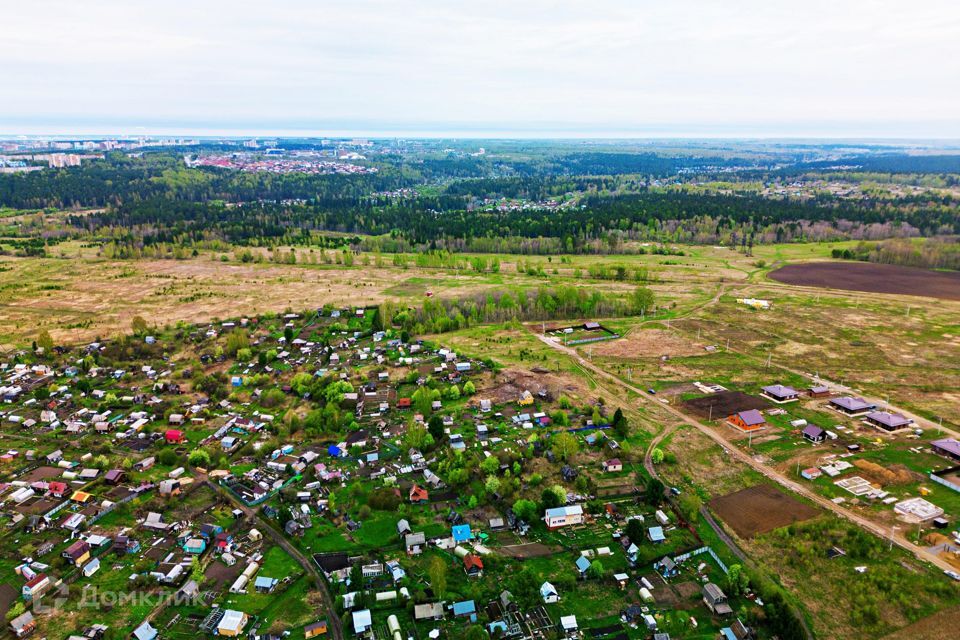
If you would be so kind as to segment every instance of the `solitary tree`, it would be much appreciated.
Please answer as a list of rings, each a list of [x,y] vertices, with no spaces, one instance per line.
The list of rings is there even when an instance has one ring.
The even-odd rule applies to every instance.
[[[148,328],[146,320],[142,316],[138,315],[132,318],[131,323],[131,329],[134,335],[138,336],[142,336],[147,332]]]
[[[562,460],[566,461],[578,452],[579,446],[575,437],[571,434],[567,432],[561,432],[553,437],[552,448],[554,455]]]
[[[38,349],[42,349],[44,353],[48,353],[52,350],[54,345],[53,340],[49,332],[45,328],[38,333],[36,340],[36,345]]]

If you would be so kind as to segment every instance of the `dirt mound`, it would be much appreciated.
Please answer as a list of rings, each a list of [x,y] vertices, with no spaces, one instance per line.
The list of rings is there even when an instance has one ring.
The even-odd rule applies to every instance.
[[[861,459],[855,461],[854,465],[861,471],[861,475],[872,483],[882,486],[909,484],[923,479],[921,475],[913,472],[903,465],[896,464],[885,467],[870,461]]]

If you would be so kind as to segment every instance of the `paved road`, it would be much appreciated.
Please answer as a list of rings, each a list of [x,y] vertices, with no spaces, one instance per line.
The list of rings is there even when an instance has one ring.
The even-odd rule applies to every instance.
[[[749,466],[769,479],[817,504],[821,507],[844,518],[882,538],[888,539],[921,560],[929,562],[943,570],[955,570],[951,565],[927,550],[912,543],[901,535],[893,535],[889,529],[838,505],[754,458],[725,437],[720,429],[709,426],[689,416],[670,405],[660,402],[644,390],[624,381],[586,360],[575,350],[564,346],[540,334],[534,332],[537,338],[550,347],[569,356],[582,367],[638,395],[641,401],[655,404],[685,424],[694,427],[721,446],[729,456]]]
[[[213,489],[226,498],[249,518],[260,522],[262,531],[297,561],[306,572],[312,576],[317,588],[321,592],[327,612],[328,632],[334,640],[342,640],[343,636],[341,621],[334,606],[334,602],[324,578],[313,561],[305,555],[287,539],[285,535],[278,531],[256,510],[249,507],[241,502],[232,494],[216,482],[207,482]]]

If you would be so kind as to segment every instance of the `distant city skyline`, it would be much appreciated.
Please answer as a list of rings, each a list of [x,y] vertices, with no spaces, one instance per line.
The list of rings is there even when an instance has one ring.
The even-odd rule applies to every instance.
[[[7,98],[0,106],[0,135],[311,135],[384,137],[789,138],[958,139],[960,130],[960,9],[943,0],[907,4],[887,1],[803,2],[742,0],[727,3],[600,0],[593,2],[390,2],[385,0],[250,2],[246,0],[148,3],[99,0],[81,4],[62,0],[35,0],[7,13],[0,26],[0,80]]]

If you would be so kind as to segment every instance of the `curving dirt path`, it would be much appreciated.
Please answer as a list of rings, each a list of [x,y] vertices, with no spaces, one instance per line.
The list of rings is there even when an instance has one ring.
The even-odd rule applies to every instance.
[[[550,347],[570,357],[580,366],[609,381],[637,394],[641,402],[654,403],[678,419],[684,424],[695,427],[722,447],[729,456],[749,466],[766,477],[783,487],[806,498],[819,506],[840,516],[881,538],[890,540],[919,559],[930,563],[942,570],[955,570],[951,565],[925,549],[914,544],[900,535],[892,535],[890,530],[835,503],[755,459],[729,440],[717,429],[709,426],[687,415],[672,406],[659,402],[644,390],[623,381],[588,361],[573,349],[564,346],[540,334],[534,333],[537,338]]]

